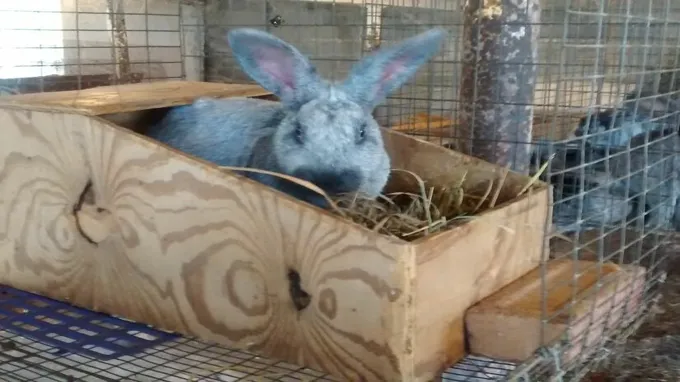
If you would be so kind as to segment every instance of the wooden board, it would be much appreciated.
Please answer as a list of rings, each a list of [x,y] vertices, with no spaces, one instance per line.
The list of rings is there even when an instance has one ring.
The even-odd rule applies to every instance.
[[[99,115],[143,110],[175,106],[190,103],[199,95],[217,97],[245,97],[266,96],[272,94],[257,85],[212,83],[185,81],[163,81],[98,87],[81,90],[29,94],[0,97],[0,105],[24,105],[49,110],[72,110],[91,115]]]
[[[115,75],[107,74],[84,74],[80,75],[52,75],[36,77],[8,78],[0,79],[0,87],[4,87],[15,90],[19,94],[41,93],[45,92],[68,91],[81,89],[86,89],[99,86],[109,86],[113,84],[118,80]],[[142,72],[132,72],[129,77],[130,83],[140,83],[144,77]]]
[[[637,266],[619,266],[610,262],[598,265],[595,261],[551,260],[547,265],[545,280],[548,293],[544,306],[543,302],[541,269],[537,268],[469,309],[466,315],[467,332],[471,353],[513,362],[523,362],[534,354],[540,346],[548,345],[560,338],[568,338],[571,346],[561,361],[570,362],[588,352],[589,348],[603,340],[604,334],[615,330],[623,323],[627,323],[626,318],[634,315],[639,307],[644,286],[645,269]],[[544,308],[548,322],[541,328]]]
[[[410,118],[404,123],[392,126],[391,128],[396,131],[404,132],[408,133],[414,131],[421,131],[431,129],[446,129],[457,125],[457,122],[451,120],[437,115],[429,115],[426,113],[417,113]]]
[[[545,237],[546,225],[552,214],[550,206],[552,194],[545,183],[537,184],[537,189],[511,202],[528,183],[528,178],[516,173],[507,173],[498,200],[497,208],[480,214],[466,224],[451,231],[415,241],[416,272],[413,286],[416,298],[414,314],[415,336],[414,350],[417,380],[426,381],[433,377],[442,365],[450,365],[462,359],[466,355],[464,320],[468,308],[536,267],[547,252]],[[386,132],[383,136],[388,151],[393,159],[392,166],[416,172],[427,182],[438,184],[456,184],[465,176],[464,192],[480,195],[480,189],[485,190],[489,181],[499,182],[506,170],[478,159],[394,132]],[[416,187],[409,176],[400,177],[394,172],[387,191],[410,190]]]
[[[409,274],[410,250],[403,244],[374,234],[268,188],[187,157],[97,119],[82,115],[3,108],[0,112],[3,135],[0,152],[0,283],[169,330],[334,373],[344,380],[401,380],[407,359],[405,323],[407,303],[413,300],[405,275]],[[300,273],[301,288],[311,296],[311,303],[300,312],[293,306],[288,275],[290,268]]]
[[[530,178],[507,170],[472,156],[468,156],[456,151],[446,149],[435,143],[428,142],[406,134],[383,128],[383,138],[386,149],[390,156],[392,168],[398,168],[416,172],[425,181],[432,184],[449,185],[453,183],[458,184],[461,178],[466,180],[462,185],[466,192],[478,193],[486,190],[489,181],[503,182],[497,203],[499,207],[517,196],[520,191],[530,182]],[[401,172],[393,172],[387,187],[387,192],[406,189],[417,192],[417,184],[412,176]],[[536,194],[550,187],[545,182],[535,182]]]
[[[459,127],[458,122],[436,115],[429,115],[424,113],[420,113],[412,116],[404,123],[390,127],[396,131],[410,134],[426,141],[443,144],[458,140],[460,137],[458,133]],[[546,112],[542,112],[535,115],[532,128],[532,135],[534,139],[541,138],[556,140],[562,140],[568,138],[577,127],[580,119],[585,113],[566,112],[546,114]]]
[[[550,210],[545,201],[549,199],[548,193],[542,190],[503,209],[490,212],[472,221],[464,228],[449,235],[439,235],[417,245],[417,267],[415,294],[420,297],[416,302],[417,331],[416,336],[416,346],[419,351],[416,355],[416,374],[421,370],[430,370],[436,363],[449,364],[460,361],[466,355],[465,314],[469,307],[520,277],[541,262],[543,241],[545,216]]]

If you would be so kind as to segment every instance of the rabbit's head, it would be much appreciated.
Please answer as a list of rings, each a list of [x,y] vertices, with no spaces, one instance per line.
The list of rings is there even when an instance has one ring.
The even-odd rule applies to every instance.
[[[680,122],[678,115],[680,112],[680,75],[674,70],[670,70],[652,75],[647,78],[643,75],[640,79],[636,87],[625,95],[623,103],[630,112],[634,111],[638,114],[650,119],[670,125],[671,128],[677,129]]]
[[[273,154],[283,172],[314,183],[329,194],[358,192],[370,197],[377,197],[387,182],[390,171],[390,159],[384,147],[380,128],[372,116],[372,110],[389,95],[411,78],[422,65],[438,52],[446,33],[441,29],[433,29],[405,40],[398,44],[372,53],[355,64],[344,82],[332,83],[321,78],[309,60],[293,46],[266,32],[247,28],[230,30],[227,38],[235,58],[243,70],[253,79],[280,99],[284,112],[273,138]]]

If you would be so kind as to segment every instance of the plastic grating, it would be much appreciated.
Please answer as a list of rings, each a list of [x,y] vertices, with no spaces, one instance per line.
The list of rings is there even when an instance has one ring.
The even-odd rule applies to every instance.
[[[145,325],[115,318],[108,315],[78,308],[71,305],[31,293],[0,285],[0,327],[40,342],[54,346],[64,352],[73,352],[104,360],[117,358],[123,355],[135,354],[145,349],[178,337],[177,335],[155,330]]]
[[[197,340],[171,335],[120,319],[90,312],[32,294],[3,287],[0,291],[1,316],[8,305],[33,309],[43,317],[53,317],[59,314],[49,310],[74,312],[88,318],[126,328],[132,332],[149,334],[157,338],[154,342],[146,341],[143,346],[106,356],[77,346],[66,352],[64,343],[45,336],[36,336],[35,331],[19,332],[13,323],[16,319],[0,319],[0,382],[43,381],[47,382],[58,381],[108,382],[115,381],[153,381],[182,382],[192,381],[211,382],[260,381],[339,381],[338,379],[321,372],[283,362],[260,357],[248,352],[205,343]],[[466,381],[471,382],[502,381],[516,365],[480,357],[470,356],[442,374],[442,381]],[[35,310],[36,300],[41,305],[40,310]],[[26,316],[20,316],[23,323]]]

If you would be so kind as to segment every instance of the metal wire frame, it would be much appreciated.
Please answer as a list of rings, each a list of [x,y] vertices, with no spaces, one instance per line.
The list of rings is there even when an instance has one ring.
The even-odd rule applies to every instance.
[[[3,1],[0,7],[0,14],[3,18],[3,26],[1,31],[3,58],[0,65],[0,85],[11,93],[23,93],[82,89],[96,86],[186,78],[182,52],[180,18],[182,5],[177,1],[136,0],[39,0],[30,2],[12,1]]]
[[[75,354],[60,355],[57,349],[3,330],[0,334],[2,346],[0,372],[0,378],[4,381],[64,381],[71,380],[94,381],[142,380],[155,381],[182,382],[193,380],[212,381],[241,381],[264,380],[303,381],[328,381],[333,380],[319,372],[280,362],[260,358],[252,354],[232,350],[188,339],[181,339],[161,345],[134,356],[127,355],[113,360],[98,360],[91,357]]]
[[[612,148],[595,159],[558,168],[548,167],[546,177],[559,178],[555,185],[558,192],[566,189],[564,174],[570,173],[580,179],[587,179],[587,174],[600,164],[611,176],[600,184],[599,190],[604,190],[598,203],[585,201],[587,197],[595,198],[596,189],[581,188],[570,196],[557,195],[554,207],[556,211],[571,204],[577,210],[573,220],[582,227],[568,233],[572,241],[550,255],[554,258],[563,258],[595,260],[594,268],[599,272],[605,262],[640,265],[647,268],[646,281],[642,291],[642,301],[639,307],[622,307],[624,316],[630,320],[621,327],[612,328],[570,364],[561,364],[560,359],[568,350],[569,346],[556,346],[538,357],[545,361],[518,368],[526,370],[533,380],[540,380],[548,375],[564,380],[578,380],[612,353],[610,344],[623,342],[648,315],[650,308],[658,297],[658,285],[664,281],[669,254],[665,249],[668,237],[663,231],[678,228],[677,224],[648,223],[644,221],[667,208],[673,208],[678,197],[676,179],[678,151],[676,119],[673,123],[674,135],[641,138],[635,151],[627,148],[617,151]],[[637,100],[635,107],[642,115],[644,109],[641,100],[657,99],[667,107],[657,114],[644,116],[645,123],[663,123],[665,118],[676,117],[680,110],[666,102],[680,95],[678,88],[673,86],[678,66],[678,44],[680,40],[680,16],[677,5],[664,1],[636,2],[616,2],[600,1],[588,3],[567,1],[564,10],[563,36],[555,46],[561,51],[555,53],[560,70],[557,75],[556,98],[551,105],[554,111],[567,109],[577,110],[585,117],[587,111],[620,106],[627,93]],[[550,313],[543,307],[544,327],[569,314],[570,308],[589,296],[577,296],[575,290],[568,304],[558,311]],[[645,199],[648,205],[638,210],[633,209],[621,220],[608,219],[607,215],[620,201],[629,207],[641,199]],[[647,94],[634,92],[663,75],[667,83]],[[560,135],[557,129],[562,122],[553,113],[549,137],[558,140],[568,138]],[[592,59],[580,68],[566,65],[570,57],[588,56]],[[639,165],[627,170],[614,170],[615,164],[638,159]],[[586,329],[593,330],[608,317],[596,317],[592,309],[588,318],[595,321]],[[544,296],[566,285],[558,283],[545,284]],[[589,26],[593,29],[587,33],[574,24]],[[588,90],[575,93],[570,89],[584,87]],[[620,185],[624,185],[618,196],[613,190]],[[564,234],[561,226],[553,233]],[[585,158],[590,154],[581,145]],[[576,322],[570,318],[569,325],[575,326]],[[589,335],[587,331],[582,336],[581,341]]]
[[[329,381],[338,379],[307,368],[260,357],[253,354],[182,337],[177,334],[156,330],[146,325],[90,311],[32,293],[0,285],[0,381],[49,380],[78,380],[89,381],[136,380],[180,381],[187,380],[219,381],[274,380]],[[441,375],[444,381],[476,381],[500,380],[515,366],[471,355]]]
[[[232,349],[187,338],[181,338],[148,349],[141,353],[108,360],[99,360],[87,355],[68,353],[64,354],[60,349],[35,341],[0,328],[0,380],[6,382],[33,381],[67,381],[104,382],[126,380],[176,382],[196,381],[211,382],[262,381],[337,381],[338,379],[318,371],[274,360],[263,358],[251,353]],[[509,363],[495,361],[481,357],[469,356],[442,374],[442,382],[479,382],[503,380],[515,366]]]
[[[39,57],[38,61],[25,60],[14,63],[13,68],[28,74],[20,75],[9,73],[1,81],[8,94],[79,89],[103,85],[171,79],[187,79],[204,80],[203,65],[203,42],[206,29],[199,7],[202,2],[188,1],[124,1],[74,0],[70,4],[61,1],[48,4],[8,4],[0,12],[15,20],[30,18],[30,22],[5,25],[2,30],[18,41],[29,32],[39,32],[31,43],[18,44],[5,51],[7,56],[24,56],[35,51]],[[71,380],[102,381],[126,379],[169,381],[184,381],[199,378],[203,381],[272,380],[333,380],[330,376],[315,371],[190,339],[183,339],[154,348],[142,354],[110,360],[98,360],[83,354],[64,354],[55,348],[0,328],[0,381],[67,381]],[[484,381],[501,379],[514,365],[471,355],[442,375],[444,381]],[[378,9],[366,13],[366,19],[378,19]],[[361,54],[376,48],[374,44],[361,45]],[[63,43],[44,44],[52,34]],[[272,26],[278,18],[273,14],[267,21]],[[322,56],[317,59],[329,62],[334,59]],[[52,52],[57,59],[46,61]],[[367,34],[361,40],[372,41]],[[403,95],[394,99],[409,100]],[[421,104],[428,98],[421,95]]]

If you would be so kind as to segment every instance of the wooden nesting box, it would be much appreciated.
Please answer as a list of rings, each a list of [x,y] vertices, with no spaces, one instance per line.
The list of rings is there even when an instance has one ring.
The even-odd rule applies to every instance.
[[[495,207],[449,230],[410,243],[384,236],[230,172],[167,147],[142,135],[143,127],[172,105],[187,104],[200,95],[265,97],[270,94],[257,86],[182,82],[162,82],[0,98],[0,262],[0,282],[80,306],[282,360],[330,372],[345,380],[428,381],[465,354],[463,320],[467,308],[536,267],[542,254],[545,223],[550,219],[550,189],[544,184],[514,200],[499,199]],[[432,184],[448,184],[465,176],[465,189],[484,188],[505,171],[491,164],[385,129],[385,142],[395,167],[413,171]],[[510,172],[505,179],[501,195],[517,195],[530,179]],[[391,189],[404,186],[403,179],[392,177]]]

